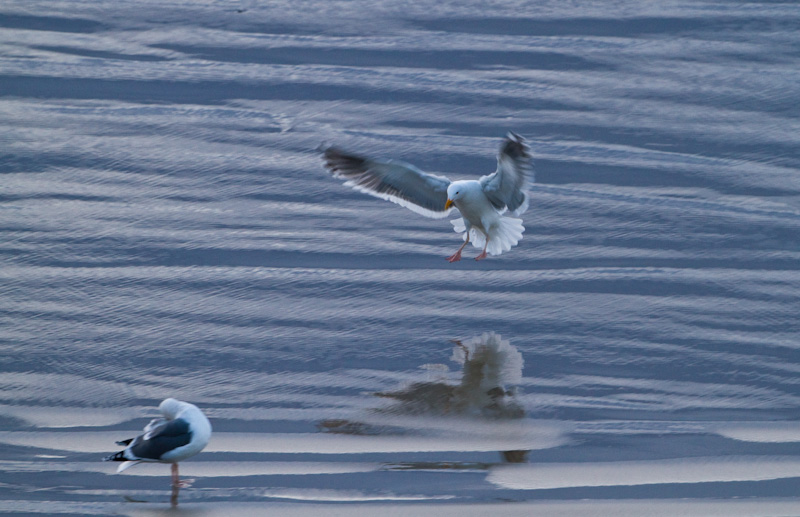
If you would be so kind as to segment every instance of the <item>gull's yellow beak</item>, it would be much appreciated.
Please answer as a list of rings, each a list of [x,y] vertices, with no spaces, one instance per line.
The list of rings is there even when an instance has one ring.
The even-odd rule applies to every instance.
[[[453,200],[452,200],[448,198],[445,204],[445,210],[449,209],[454,204]]]

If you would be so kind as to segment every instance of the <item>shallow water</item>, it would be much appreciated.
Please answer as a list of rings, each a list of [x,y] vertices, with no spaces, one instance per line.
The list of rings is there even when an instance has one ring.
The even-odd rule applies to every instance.
[[[0,9],[0,264],[0,459],[0,508],[6,513],[151,514],[168,508],[169,468],[142,464],[120,475],[100,459],[143,428],[167,395],[190,401],[205,409],[216,431],[206,451],[180,466],[195,483],[180,495],[189,514],[242,514],[272,508],[286,515],[352,510],[328,503],[358,503],[363,514],[459,514],[484,511],[518,514],[789,515],[797,514],[798,449],[800,260],[800,8],[790,3],[670,2],[451,2],[397,6],[390,2],[61,1],[7,0]],[[527,137],[537,165],[524,239],[511,252],[480,262],[445,262],[461,241],[446,220],[431,220],[344,187],[325,172],[316,147],[325,143],[376,156],[400,158],[453,179],[492,172],[498,143],[509,129]],[[484,397],[486,382],[462,378],[463,350],[451,339],[465,340],[493,331],[509,342],[496,351],[497,383],[512,389],[500,410]]]

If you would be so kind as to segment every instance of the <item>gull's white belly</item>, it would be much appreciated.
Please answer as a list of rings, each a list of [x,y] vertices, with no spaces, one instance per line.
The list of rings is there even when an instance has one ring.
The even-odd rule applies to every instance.
[[[500,216],[496,209],[492,206],[488,199],[481,192],[460,203],[456,202],[456,206],[459,210],[463,218],[466,220],[475,228],[486,234],[498,223]]]

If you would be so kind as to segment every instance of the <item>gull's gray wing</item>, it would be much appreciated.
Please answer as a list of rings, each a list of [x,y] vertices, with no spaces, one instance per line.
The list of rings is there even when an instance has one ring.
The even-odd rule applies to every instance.
[[[378,161],[346,153],[336,148],[329,148],[324,151],[325,165],[334,177],[346,179],[345,185],[365,193],[394,202],[424,216],[435,218],[442,218],[447,216],[451,209],[444,209],[447,198],[447,189],[451,181],[445,177],[426,173],[411,165],[400,161]]]
[[[528,208],[528,196],[526,192],[527,187],[534,179],[530,149],[522,137],[510,131],[502,143],[497,159],[498,163],[496,172],[480,178],[480,184],[487,197],[495,208],[499,210],[506,208],[516,216],[522,213]]]
[[[150,432],[154,429],[158,428],[169,422],[166,418],[158,417],[160,418],[155,418],[150,421],[145,427],[143,431],[145,435]]]
[[[145,434],[139,436],[130,443],[128,449],[136,459],[159,460],[163,454],[190,443],[192,437],[189,422],[181,418],[171,420],[164,420],[157,424],[155,419],[147,426]]]
[[[168,422],[168,420],[164,418],[159,417],[151,420],[148,424],[144,427],[143,434],[135,438],[117,441],[115,443],[122,446],[127,446],[136,440],[140,440],[152,430],[159,427]]]

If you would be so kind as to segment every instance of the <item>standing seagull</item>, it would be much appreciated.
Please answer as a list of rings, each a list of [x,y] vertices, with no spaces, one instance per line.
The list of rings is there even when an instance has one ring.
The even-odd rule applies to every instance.
[[[178,462],[193,456],[201,451],[207,444],[211,435],[211,426],[209,421],[199,408],[194,405],[171,398],[166,398],[158,407],[164,418],[153,419],[144,429],[144,434],[115,443],[127,446],[124,450],[104,458],[104,461],[123,461],[117,471],[119,473],[142,461],[151,462],[172,463],[172,506],[177,506],[178,491],[181,485],[178,469]]]
[[[427,217],[438,218],[446,217],[454,206],[460,211],[462,218],[451,221],[456,232],[463,233],[464,243],[455,254],[446,259],[451,263],[461,259],[462,250],[470,242],[483,251],[476,257],[477,261],[509,250],[521,240],[524,229],[521,219],[502,216],[507,210],[517,217],[528,208],[528,196],[525,191],[533,176],[530,149],[521,136],[510,132],[503,141],[498,154],[496,171],[477,180],[451,181],[445,177],[426,173],[408,163],[392,160],[380,161],[349,154],[333,147],[323,150],[326,166],[334,177],[345,179],[347,184],[357,190],[391,201]]]

